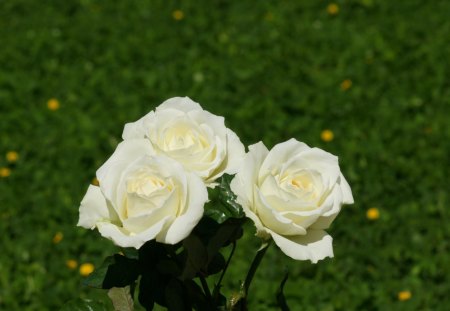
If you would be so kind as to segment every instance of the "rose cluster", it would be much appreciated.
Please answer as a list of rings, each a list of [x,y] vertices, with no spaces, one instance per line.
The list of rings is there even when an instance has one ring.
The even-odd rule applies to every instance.
[[[139,249],[146,242],[154,240],[160,243],[173,245],[187,238],[205,214],[205,205],[208,201],[208,188],[214,188],[224,174],[234,175],[230,188],[247,217],[254,222],[258,236],[265,240],[272,239],[285,254],[295,259],[316,262],[324,258],[333,256],[332,239],[325,231],[340,211],[342,205],[353,203],[351,190],[340,170],[337,157],[318,148],[312,148],[294,138],[276,145],[269,151],[262,142],[249,146],[247,154],[238,136],[225,126],[224,118],[203,110],[199,104],[186,97],[176,97],[168,100],[136,122],[126,124],[122,135],[123,140],[111,156],[96,172],[99,186],[91,185],[81,203],[78,226],[95,229],[119,246]]]

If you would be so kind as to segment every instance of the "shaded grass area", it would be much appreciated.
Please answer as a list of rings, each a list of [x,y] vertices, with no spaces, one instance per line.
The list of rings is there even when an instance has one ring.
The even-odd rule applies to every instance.
[[[341,167],[353,190],[356,203],[344,209],[330,231],[334,239],[335,258],[315,264],[291,261],[272,245],[252,285],[251,310],[273,310],[274,296],[286,265],[291,273],[285,290],[292,310],[445,310],[449,305],[450,244],[448,178],[450,171],[450,60],[449,1],[337,1],[338,14],[327,13],[328,1],[216,1],[165,2],[161,1],[49,1],[44,4],[33,0],[0,1],[0,167],[10,169],[10,176],[0,178],[0,309],[11,310],[57,309],[64,301],[76,297],[104,298],[104,293],[82,288],[78,269],[68,269],[66,261],[73,258],[79,264],[90,262],[97,266],[116,248],[96,234],[76,227],[79,203],[97,169],[112,152],[119,141],[124,123],[136,120],[169,97],[187,95],[215,114],[225,116],[227,123],[247,145],[262,140],[268,147],[292,137],[339,155]],[[237,289],[257,244],[250,234],[240,244],[227,283],[228,287]],[[375,221],[367,219],[366,210],[377,206],[381,217]],[[18,151],[19,161],[10,164],[4,156],[10,150]],[[320,134],[325,128],[335,133],[331,142],[321,141]],[[411,291],[411,299],[399,302],[398,293],[404,290]],[[61,106],[56,110],[47,109],[47,101],[56,98]],[[58,231],[64,235],[58,244],[52,240]]]

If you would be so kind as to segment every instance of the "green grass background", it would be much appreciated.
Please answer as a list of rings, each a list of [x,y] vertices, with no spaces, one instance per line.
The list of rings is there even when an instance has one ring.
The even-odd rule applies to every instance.
[[[11,175],[0,180],[0,310],[56,310],[67,300],[78,297],[105,299],[106,292],[83,288],[78,270],[67,269],[66,260],[75,259],[78,263],[91,262],[96,266],[117,248],[96,233],[76,227],[79,204],[98,167],[106,160],[120,140],[124,123],[136,120],[166,99],[175,96],[189,96],[214,114],[221,115],[246,145],[262,140],[268,147],[292,137],[340,156],[341,169],[352,187],[356,204],[344,208],[329,231],[334,238],[335,257],[315,264],[290,260],[274,247],[268,252],[252,285],[251,310],[274,310],[274,295],[286,267],[291,271],[285,294],[293,310],[450,310],[450,209],[449,205],[450,145],[450,1],[340,0],[338,15],[327,14],[328,1],[309,0],[295,1],[117,1],[73,0],[61,1],[3,0],[0,5],[0,167],[10,167]],[[227,282],[228,291],[236,288],[258,243],[248,234],[240,246]],[[380,219],[373,221],[366,219],[366,210],[372,207],[380,209]],[[323,129],[331,129],[336,137],[328,144],[319,138]],[[5,154],[12,149],[19,153],[19,161],[14,164],[6,162]],[[50,97],[60,100],[60,110],[46,109]],[[412,293],[411,299],[399,302],[397,294],[405,289]],[[339,85],[346,79],[352,80],[352,87],[344,92]],[[51,241],[57,232],[63,232],[64,239],[56,245]],[[176,21],[172,16],[173,10],[182,10],[184,18]]]

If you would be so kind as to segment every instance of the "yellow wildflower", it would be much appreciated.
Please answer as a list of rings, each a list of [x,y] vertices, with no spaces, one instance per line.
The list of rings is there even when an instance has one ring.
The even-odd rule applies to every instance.
[[[62,241],[63,237],[63,233],[61,232],[57,232],[54,236],[52,240],[53,243],[56,244],[60,243]]]
[[[172,16],[173,18],[174,19],[178,21],[183,19],[184,17],[184,12],[180,10],[176,10],[172,12]]]
[[[5,167],[1,167],[0,170],[0,177],[1,177],[5,178],[10,176],[11,172],[11,170],[9,168]]]
[[[345,79],[341,84],[340,86],[343,91],[346,91],[352,87],[352,81],[349,79]]]
[[[8,153],[7,151],[6,157],[7,161],[11,163],[13,163],[17,161],[19,157],[18,153],[15,151],[9,151]]]
[[[91,274],[94,270],[94,265],[90,263],[84,263],[80,266],[79,271],[82,276],[87,276]]]
[[[73,270],[77,268],[78,264],[78,262],[77,261],[73,259],[70,259],[66,261],[66,265],[69,269]]]
[[[398,294],[398,300],[403,301],[409,300],[412,296],[411,292],[407,290],[403,290],[405,291],[400,291]]]
[[[321,139],[325,142],[329,142],[333,140],[334,138],[334,134],[331,130],[327,129],[322,131],[320,137],[321,135]]]
[[[48,99],[47,105],[48,109],[54,111],[59,109],[60,108],[60,104],[58,100],[54,98],[53,98],[49,100]]]
[[[329,15],[337,15],[339,11],[339,7],[338,5],[334,3],[330,3],[327,7],[327,11]]]
[[[372,207],[374,208],[369,208],[366,213],[366,217],[370,220],[375,220],[379,218],[380,214],[378,208]]]

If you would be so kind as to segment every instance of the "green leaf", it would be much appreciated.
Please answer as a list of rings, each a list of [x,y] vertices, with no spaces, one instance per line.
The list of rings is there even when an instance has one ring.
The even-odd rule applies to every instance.
[[[98,288],[102,289],[103,287],[103,282],[108,271],[109,266],[113,264],[114,264],[114,258],[113,256],[109,256],[104,260],[103,264],[92,273],[84,280],[83,284],[90,287]]]
[[[113,256],[107,257],[102,265],[91,274],[84,282],[85,285],[96,288],[109,289],[113,287],[122,287],[133,284],[140,274],[138,260],[128,258],[121,255],[117,254]]]
[[[137,249],[133,248],[122,248],[122,251],[125,257],[132,259],[138,259],[139,255],[139,253]]]
[[[130,293],[130,286],[125,286],[127,287],[115,287],[111,288],[108,292],[108,296],[109,296],[113,304],[115,311],[133,311],[134,309],[134,304],[133,299]]]
[[[165,290],[165,294],[167,305],[168,310],[175,311],[182,311],[191,310],[192,308],[185,288],[180,280],[173,278],[168,284]]]
[[[211,309],[210,304],[199,285],[192,280],[185,280],[184,284],[186,288],[188,297],[189,297],[191,302],[193,305],[195,310],[202,311],[210,311]]]
[[[285,284],[288,279],[288,272],[286,272],[284,277],[277,291],[276,296],[277,301],[278,305],[282,311],[288,311],[290,310],[287,304],[283,291]]]
[[[214,256],[221,248],[238,239],[242,236],[243,231],[242,226],[245,222],[245,218],[241,219],[230,218],[219,226],[216,232],[211,236],[207,246],[208,254],[208,258],[212,259]]]
[[[219,252],[218,251],[210,261],[209,259],[209,262],[207,266],[207,273],[205,274],[210,275],[215,274],[223,270],[226,264],[226,261],[222,254]]]
[[[210,202],[205,205],[205,211],[204,215],[213,219],[220,224],[224,222],[230,218],[243,218],[245,215],[242,208],[236,201],[236,195],[231,191],[230,187],[230,183],[234,176],[225,174],[222,177],[218,186],[214,189],[209,191]]]
[[[180,275],[182,271],[176,261],[172,259],[161,259],[157,264],[156,268],[160,273],[169,275],[176,276]]]
[[[108,311],[108,310],[104,304],[100,302],[96,302],[91,300],[77,298],[79,299],[72,300],[66,303],[60,310],[61,311]]]
[[[208,252],[205,246],[200,238],[194,234],[190,234],[183,242],[183,246],[187,253],[186,263],[182,275],[182,279],[190,279],[192,278],[207,265],[208,259]]]
[[[219,194],[219,198],[220,202],[224,205],[234,218],[241,218],[245,216],[241,205],[236,202],[236,195],[232,191],[230,187],[230,183],[234,177],[233,175],[224,174],[221,179],[221,182],[219,186],[220,191]]]

